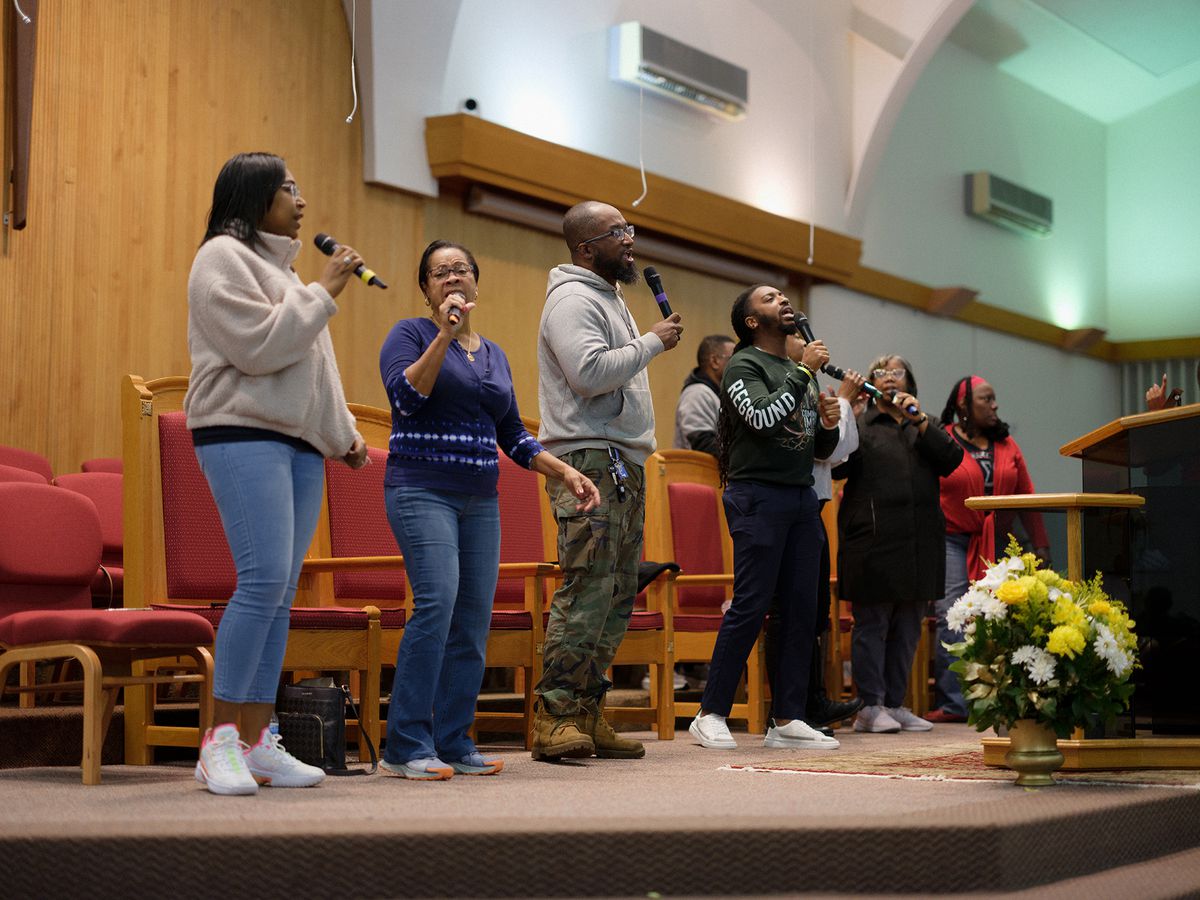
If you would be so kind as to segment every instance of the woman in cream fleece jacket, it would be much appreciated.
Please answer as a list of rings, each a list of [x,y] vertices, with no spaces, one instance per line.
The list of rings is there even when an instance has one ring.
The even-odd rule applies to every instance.
[[[366,448],[346,405],[327,324],[338,308],[334,301],[362,259],[351,247],[338,248],[318,281],[304,285],[290,266],[301,248],[298,238],[305,203],[291,173],[280,157],[259,153],[234,156],[218,175],[207,230],[188,279],[189,345],[193,368],[184,405],[198,460],[212,491],[237,569],[237,586],[222,619],[215,647],[214,688],[215,724],[204,737],[195,777],[218,795],[256,793],[259,781],[281,788],[318,784],[325,773],[290,756],[269,727],[289,628],[289,612],[304,554],[314,533],[321,503],[325,457],[339,458],[356,469],[367,462]],[[248,748],[241,734],[256,742]]]

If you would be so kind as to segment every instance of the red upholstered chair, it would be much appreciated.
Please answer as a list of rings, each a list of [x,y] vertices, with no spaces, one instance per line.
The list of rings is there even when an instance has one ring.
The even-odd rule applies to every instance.
[[[723,616],[721,605],[732,596],[732,544],[725,520],[716,461],[711,455],[694,451],[669,449],[652,454],[646,465],[647,493],[646,557],[673,560],[680,565],[681,574],[657,582],[649,588],[651,595],[660,594],[663,606],[671,611],[674,634],[674,655],[675,661],[709,663]],[[766,721],[765,664],[762,638],[754,645],[747,664],[745,702],[735,702],[729,717],[745,719],[751,733],[764,732]],[[679,716],[694,716],[699,710],[699,703],[675,703],[675,711]]]
[[[10,465],[0,464],[0,482],[17,482],[39,484],[47,484],[46,479],[39,473],[29,469]]]
[[[83,783],[99,784],[101,748],[120,689],[125,688],[127,705],[136,693],[149,713],[138,725],[143,744],[177,743],[176,739],[160,740],[168,730],[154,725],[152,688],[155,683],[201,682],[200,726],[205,728],[211,719],[212,660],[206,647],[214,641],[212,627],[199,617],[178,613],[91,609],[91,585],[102,553],[101,526],[93,504],[81,495],[47,485],[0,483],[0,650],[0,686],[10,666],[31,661],[76,660],[84,671],[81,683],[23,687],[21,691],[60,690],[65,686],[82,687],[84,696]],[[173,658],[174,670],[170,675],[142,676],[136,669],[143,660]],[[192,672],[180,672],[180,659],[190,659]],[[192,728],[192,746],[199,746],[199,733]]]
[[[558,569],[545,560],[541,500],[544,492],[538,475],[516,464],[499,451],[499,507],[501,523],[501,562],[486,653],[486,666],[493,668],[513,668],[516,672],[514,687],[524,698],[521,712],[478,712],[476,720],[477,727],[486,730],[523,732],[528,747],[531,739],[536,684],[541,674],[541,653],[544,636],[544,622],[541,613],[545,605],[547,579]]]
[[[55,480],[55,485],[88,497],[95,506],[100,519],[103,547],[100,569],[93,585],[93,605],[100,607],[123,606],[124,573],[123,550],[123,480],[121,475],[108,472],[88,472],[60,475]]]
[[[216,507],[197,462],[181,408],[188,379],[174,376],[147,382],[136,376],[127,376],[121,390],[125,454],[125,607],[145,607],[155,604],[202,606],[227,603],[236,585],[236,572]],[[347,670],[359,679],[362,726],[371,736],[379,733],[380,612],[376,607],[298,609],[306,604],[315,607],[320,599],[305,575],[338,569],[343,561],[307,560],[295,601],[284,664],[285,671]],[[126,759],[135,764],[148,761],[149,749],[138,739],[136,728],[146,711],[126,704]]]
[[[640,596],[631,617],[626,634],[613,661],[613,666],[624,665],[649,666],[652,686],[648,706],[618,706],[606,701],[605,716],[610,722],[652,725],[660,740],[672,740],[674,736],[674,722],[676,711],[672,686],[672,675],[674,666],[672,612],[665,602],[662,594],[647,592],[644,602]],[[540,490],[544,552],[547,558],[557,559],[557,527],[546,492]],[[645,530],[647,539],[653,526],[648,503]],[[527,421],[527,428],[535,435],[539,429],[536,422]],[[670,559],[651,556],[647,549],[644,558]],[[552,596],[545,597],[545,604],[551,603]],[[543,615],[543,628],[549,616]]]
[[[52,468],[47,458],[35,452],[15,447],[0,445],[0,465],[10,466],[34,472],[42,476],[42,480],[47,483],[51,482],[54,477]]]
[[[81,465],[81,471],[86,473],[91,472],[102,472],[119,474],[123,474],[123,460],[119,457],[111,457],[107,458],[96,458],[84,461]]]

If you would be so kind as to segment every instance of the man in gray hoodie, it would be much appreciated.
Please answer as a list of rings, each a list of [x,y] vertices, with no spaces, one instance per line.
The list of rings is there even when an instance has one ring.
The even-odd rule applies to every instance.
[[[633,609],[644,518],[644,461],[655,449],[655,421],[646,368],[653,357],[678,345],[682,328],[675,313],[640,336],[618,285],[636,283],[638,276],[632,253],[634,230],[615,207],[589,200],[568,210],[562,228],[573,262],[550,270],[538,344],[540,426],[539,440],[550,452],[591,478],[601,490],[602,503],[588,514],[577,513],[578,499],[549,482],[547,486],[558,525],[558,553],[565,580],[553,599],[544,646],[543,675],[535,690],[540,698],[533,734],[532,758],[552,760],[567,757],[641,758],[645,750],[639,742],[619,738],[601,714],[604,697],[611,685],[605,674],[622,640]]]

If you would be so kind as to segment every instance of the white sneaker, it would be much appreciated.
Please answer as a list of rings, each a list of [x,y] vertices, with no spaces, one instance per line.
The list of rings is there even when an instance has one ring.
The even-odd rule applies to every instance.
[[[736,749],[737,745],[727,726],[725,717],[713,714],[697,715],[689,727],[689,731],[699,742],[703,747],[711,749]]]
[[[324,780],[326,774],[322,769],[299,761],[284,749],[280,734],[272,733],[268,727],[262,730],[258,743],[245,752],[245,761],[251,775],[261,780],[263,784],[275,787],[305,787],[314,786]]]
[[[773,719],[764,739],[764,748],[811,749],[838,749],[840,742],[815,730],[801,720],[795,719],[783,726],[776,726]]]
[[[208,729],[203,740],[194,774],[197,781],[205,785],[210,792],[221,795],[249,795],[258,793],[258,785],[247,766],[244,756],[246,744],[240,740],[237,728],[231,724],[225,724],[213,729]]]
[[[904,706],[886,710],[893,720],[899,723],[903,731],[923,732],[933,729],[933,723],[917,716]]]
[[[880,705],[864,706],[858,713],[855,719],[854,726],[854,732],[889,733],[895,733],[901,731],[902,727],[900,723],[890,715],[888,710]]]
[[[673,674],[673,690],[678,691],[683,690],[688,687],[688,681],[682,673],[675,671]],[[642,679],[641,684],[642,689],[649,691],[651,687],[651,679],[648,672]]]

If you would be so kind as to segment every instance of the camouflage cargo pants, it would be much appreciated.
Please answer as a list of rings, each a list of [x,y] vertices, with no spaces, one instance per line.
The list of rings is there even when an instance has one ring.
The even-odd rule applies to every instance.
[[[560,482],[547,481],[547,488],[557,520],[559,561],[564,573],[563,584],[553,597],[544,645],[543,674],[536,689],[546,711],[553,715],[574,715],[580,711],[580,701],[603,697],[611,685],[605,674],[625,634],[633,609],[642,544],[645,500],[643,468],[627,461],[626,498],[622,504],[607,469],[610,459],[607,450],[587,449],[566,453],[561,459],[593,480],[601,492],[601,504],[587,515],[575,511],[577,500]]]

